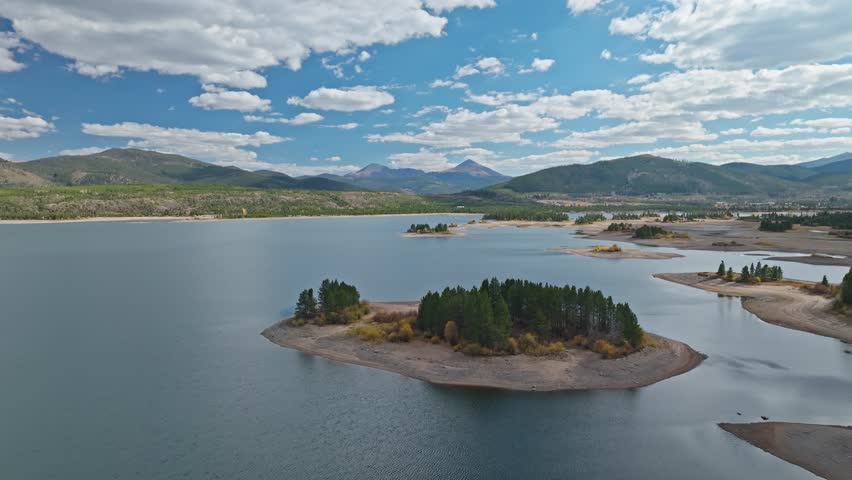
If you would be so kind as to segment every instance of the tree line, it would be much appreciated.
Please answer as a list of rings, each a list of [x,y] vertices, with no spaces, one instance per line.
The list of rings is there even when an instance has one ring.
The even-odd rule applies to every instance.
[[[566,221],[568,218],[565,213],[560,210],[544,209],[516,208],[508,208],[493,211],[483,216],[483,220],[508,221],[514,220],[529,221],[546,221],[557,222]]]
[[[729,281],[750,282],[754,283],[758,282],[773,281],[778,281],[783,279],[783,269],[779,266],[771,266],[758,262],[755,266],[754,262],[747,266],[743,266],[737,277],[731,267],[726,267],[725,262],[722,260],[717,270],[717,275],[724,278]]]
[[[792,229],[794,224],[806,226],[827,226],[836,229],[852,229],[852,212],[835,212],[824,211],[811,215],[790,215],[775,213],[765,214],[761,216],[760,225],[759,230],[781,232]]]
[[[606,220],[606,218],[603,214],[599,213],[589,213],[579,217],[575,220],[575,224],[580,225],[588,224],[592,224],[596,222]]]
[[[578,335],[604,339],[619,344],[626,342],[635,347],[641,344],[644,333],[627,303],[616,303],[600,291],[566,285],[562,287],[516,279],[509,279],[501,282],[494,278],[483,281],[479,288],[446,288],[441,292],[429,292],[421,299],[415,325],[428,335],[440,336],[451,343],[469,342],[493,349],[505,348],[514,334],[533,333],[543,340],[570,339]]]

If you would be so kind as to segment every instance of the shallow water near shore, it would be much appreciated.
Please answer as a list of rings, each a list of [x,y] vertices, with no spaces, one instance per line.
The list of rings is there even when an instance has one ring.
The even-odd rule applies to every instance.
[[[754,422],[763,414],[777,421],[852,425],[852,356],[843,342],[763,323],[740,306],[741,301],[652,278],[652,273],[715,270],[721,259],[734,268],[763,259],[741,253],[677,251],[685,257],[666,260],[607,260],[547,251],[554,246],[582,247],[601,243],[573,237],[574,228],[468,228],[463,236],[444,238],[406,238],[399,235],[410,223],[465,222],[469,217],[424,216],[420,217],[319,218],[221,222],[118,222],[0,226],[0,477],[17,479],[404,478],[726,478],[814,479],[811,474],[748,445],[715,426],[719,422]],[[258,333],[292,311],[298,291],[331,276],[356,284],[365,298],[377,301],[416,300],[430,289],[459,284],[471,286],[492,275],[599,288],[618,301],[628,301],[646,329],[687,343],[710,357],[694,371],[636,390],[547,393],[522,393],[434,386],[379,370],[331,362],[273,345]],[[848,268],[771,261],[792,278],[838,281]]]

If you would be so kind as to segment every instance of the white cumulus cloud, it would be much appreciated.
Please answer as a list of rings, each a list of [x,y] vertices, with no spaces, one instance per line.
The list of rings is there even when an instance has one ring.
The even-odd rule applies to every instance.
[[[208,110],[234,110],[242,112],[265,111],[270,111],[270,107],[271,101],[245,91],[218,91],[216,92],[207,92],[189,99],[189,103],[194,106]]]
[[[291,97],[287,100],[288,104],[323,110],[331,110],[348,112],[373,110],[394,103],[395,99],[391,94],[374,86],[355,86],[343,88],[331,88],[321,87],[310,92],[304,97]]]
[[[97,136],[126,138],[130,139],[127,146],[183,155],[204,160],[221,162],[254,161],[258,155],[254,152],[245,148],[280,143],[290,139],[284,137],[276,136],[263,131],[247,134],[232,132],[206,131],[194,129],[164,127],[133,122],[123,122],[111,125],[90,123],[84,123],[82,131],[87,134]]]
[[[650,38],[665,44],[660,50],[641,56],[644,60],[653,63],[671,63],[682,68],[771,68],[838,60],[848,56],[852,50],[852,30],[847,19],[852,18],[852,3],[847,0],[798,0],[790,1],[768,0],[666,0],[662,7],[655,5],[635,15],[615,18],[610,22],[610,31],[615,34],[632,35],[642,39]]]
[[[130,3],[111,0],[92,0],[73,2],[65,0],[6,0],[0,4],[0,15],[10,20],[17,35],[38,45],[51,52],[78,62],[89,75],[120,67],[143,71],[153,70],[161,73],[193,75],[208,83],[218,83],[238,88],[253,88],[265,83],[257,72],[262,68],[283,64],[294,70],[299,69],[304,59],[313,53],[336,52],[376,44],[395,44],[412,38],[440,36],[447,22],[440,14],[457,7],[485,7],[494,5],[493,0],[427,0],[425,9],[422,0],[373,0],[369,2],[355,2],[343,0],[216,0],[215,4],[204,0],[184,0],[173,2],[158,0],[138,0]]]

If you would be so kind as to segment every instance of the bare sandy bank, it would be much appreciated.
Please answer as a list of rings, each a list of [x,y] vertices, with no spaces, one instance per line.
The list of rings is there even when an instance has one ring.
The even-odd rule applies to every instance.
[[[765,423],[737,424],[719,423],[721,428],[743,440],[775,456],[829,480],[847,480],[852,478],[852,427],[774,422]]]
[[[555,247],[548,250],[596,258],[613,259],[667,259],[683,257],[684,256],[676,253],[658,252],[646,250],[632,249],[623,249],[617,252],[594,251],[594,247],[571,248],[567,247]]]
[[[814,265],[837,266],[852,266],[852,258],[848,257],[842,258],[833,257],[817,254],[813,255],[799,256],[776,256],[767,258],[767,260],[782,261],[793,262]]]
[[[732,251],[756,251],[765,250],[796,253],[847,256],[852,249],[852,240],[824,233],[811,227],[796,226],[793,230],[785,232],[770,232],[760,231],[758,222],[739,220],[709,219],[678,223],[661,223],[654,219],[649,218],[626,222],[638,226],[645,224],[658,226],[675,233],[688,234],[689,238],[660,239],[633,239],[630,232],[606,232],[609,222],[600,222],[580,227],[587,238],[607,240],[625,241],[643,245],[669,247],[691,250]],[[826,257],[821,264],[847,266],[852,263],[849,259]],[[783,258],[786,261],[803,261],[798,256],[794,259]]]
[[[724,281],[713,274],[685,273],[660,273],[653,275],[657,278],[721,294],[741,297],[744,308],[766,322],[789,328],[838,339],[852,344],[852,320],[832,312],[832,299],[810,293],[792,286],[765,284],[744,284]]]
[[[475,357],[455,352],[445,344],[434,345],[418,339],[409,343],[370,343],[345,335],[350,326],[315,326],[291,327],[282,321],[264,330],[261,334],[276,344],[336,361],[381,369],[435,384],[527,391],[541,391],[632,388],[645,386],[688,371],[699,365],[705,357],[687,345],[664,337],[652,335],[657,347],[647,347],[638,352],[619,359],[607,360],[588,350],[570,349],[558,355],[539,357],[523,355],[488,357]],[[371,303],[371,308],[386,311],[410,310],[416,308],[417,302],[396,302],[392,303]]]

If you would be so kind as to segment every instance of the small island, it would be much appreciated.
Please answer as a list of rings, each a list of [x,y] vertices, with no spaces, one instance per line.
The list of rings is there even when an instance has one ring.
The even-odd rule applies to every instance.
[[[715,273],[708,272],[692,273],[658,273],[653,277],[725,295],[742,297],[743,307],[767,323],[838,339],[852,344],[852,267],[839,285],[831,285],[825,277],[818,283],[784,279],[781,267],[758,263],[745,266],[737,273],[722,262]]]
[[[316,299],[310,288],[300,294],[295,315],[264,330],[262,335],[276,344],[333,360],[381,369],[437,384],[533,391],[634,388],[652,384],[695,368],[705,358],[686,344],[645,332],[627,303],[617,303],[599,291],[571,286],[556,286],[512,279],[501,281],[490,279],[473,288],[456,287],[428,293],[418,302],[367,303],[361,300],[356,288],[343,282],[325,280]]]
[[[840,480],[849,479],[852,471],[852,427],[846,426],[820,425],[776,422],[742,424],[720,423],[719,427],[741,439],[781,459],[805,469],[814,474],[829,480]]]
[[[554,251],[596,258],[615,259],[667,259],[683,257],[684,256],[676,253],[662,252],[658,252],[649,250],[631,249],[623,249],[617,243],[610,246],[596,245],[598,246],[576,248],[562,247],[557,247],[550,250]]]
[[[453,235],[454,233],[450,228],[457,228],[458,224],[453,223],[449,224],[442,223],[438,223],[433,227],[428,224],[411,224],[409,228],[404,233],[408,236],[444,236]]]

